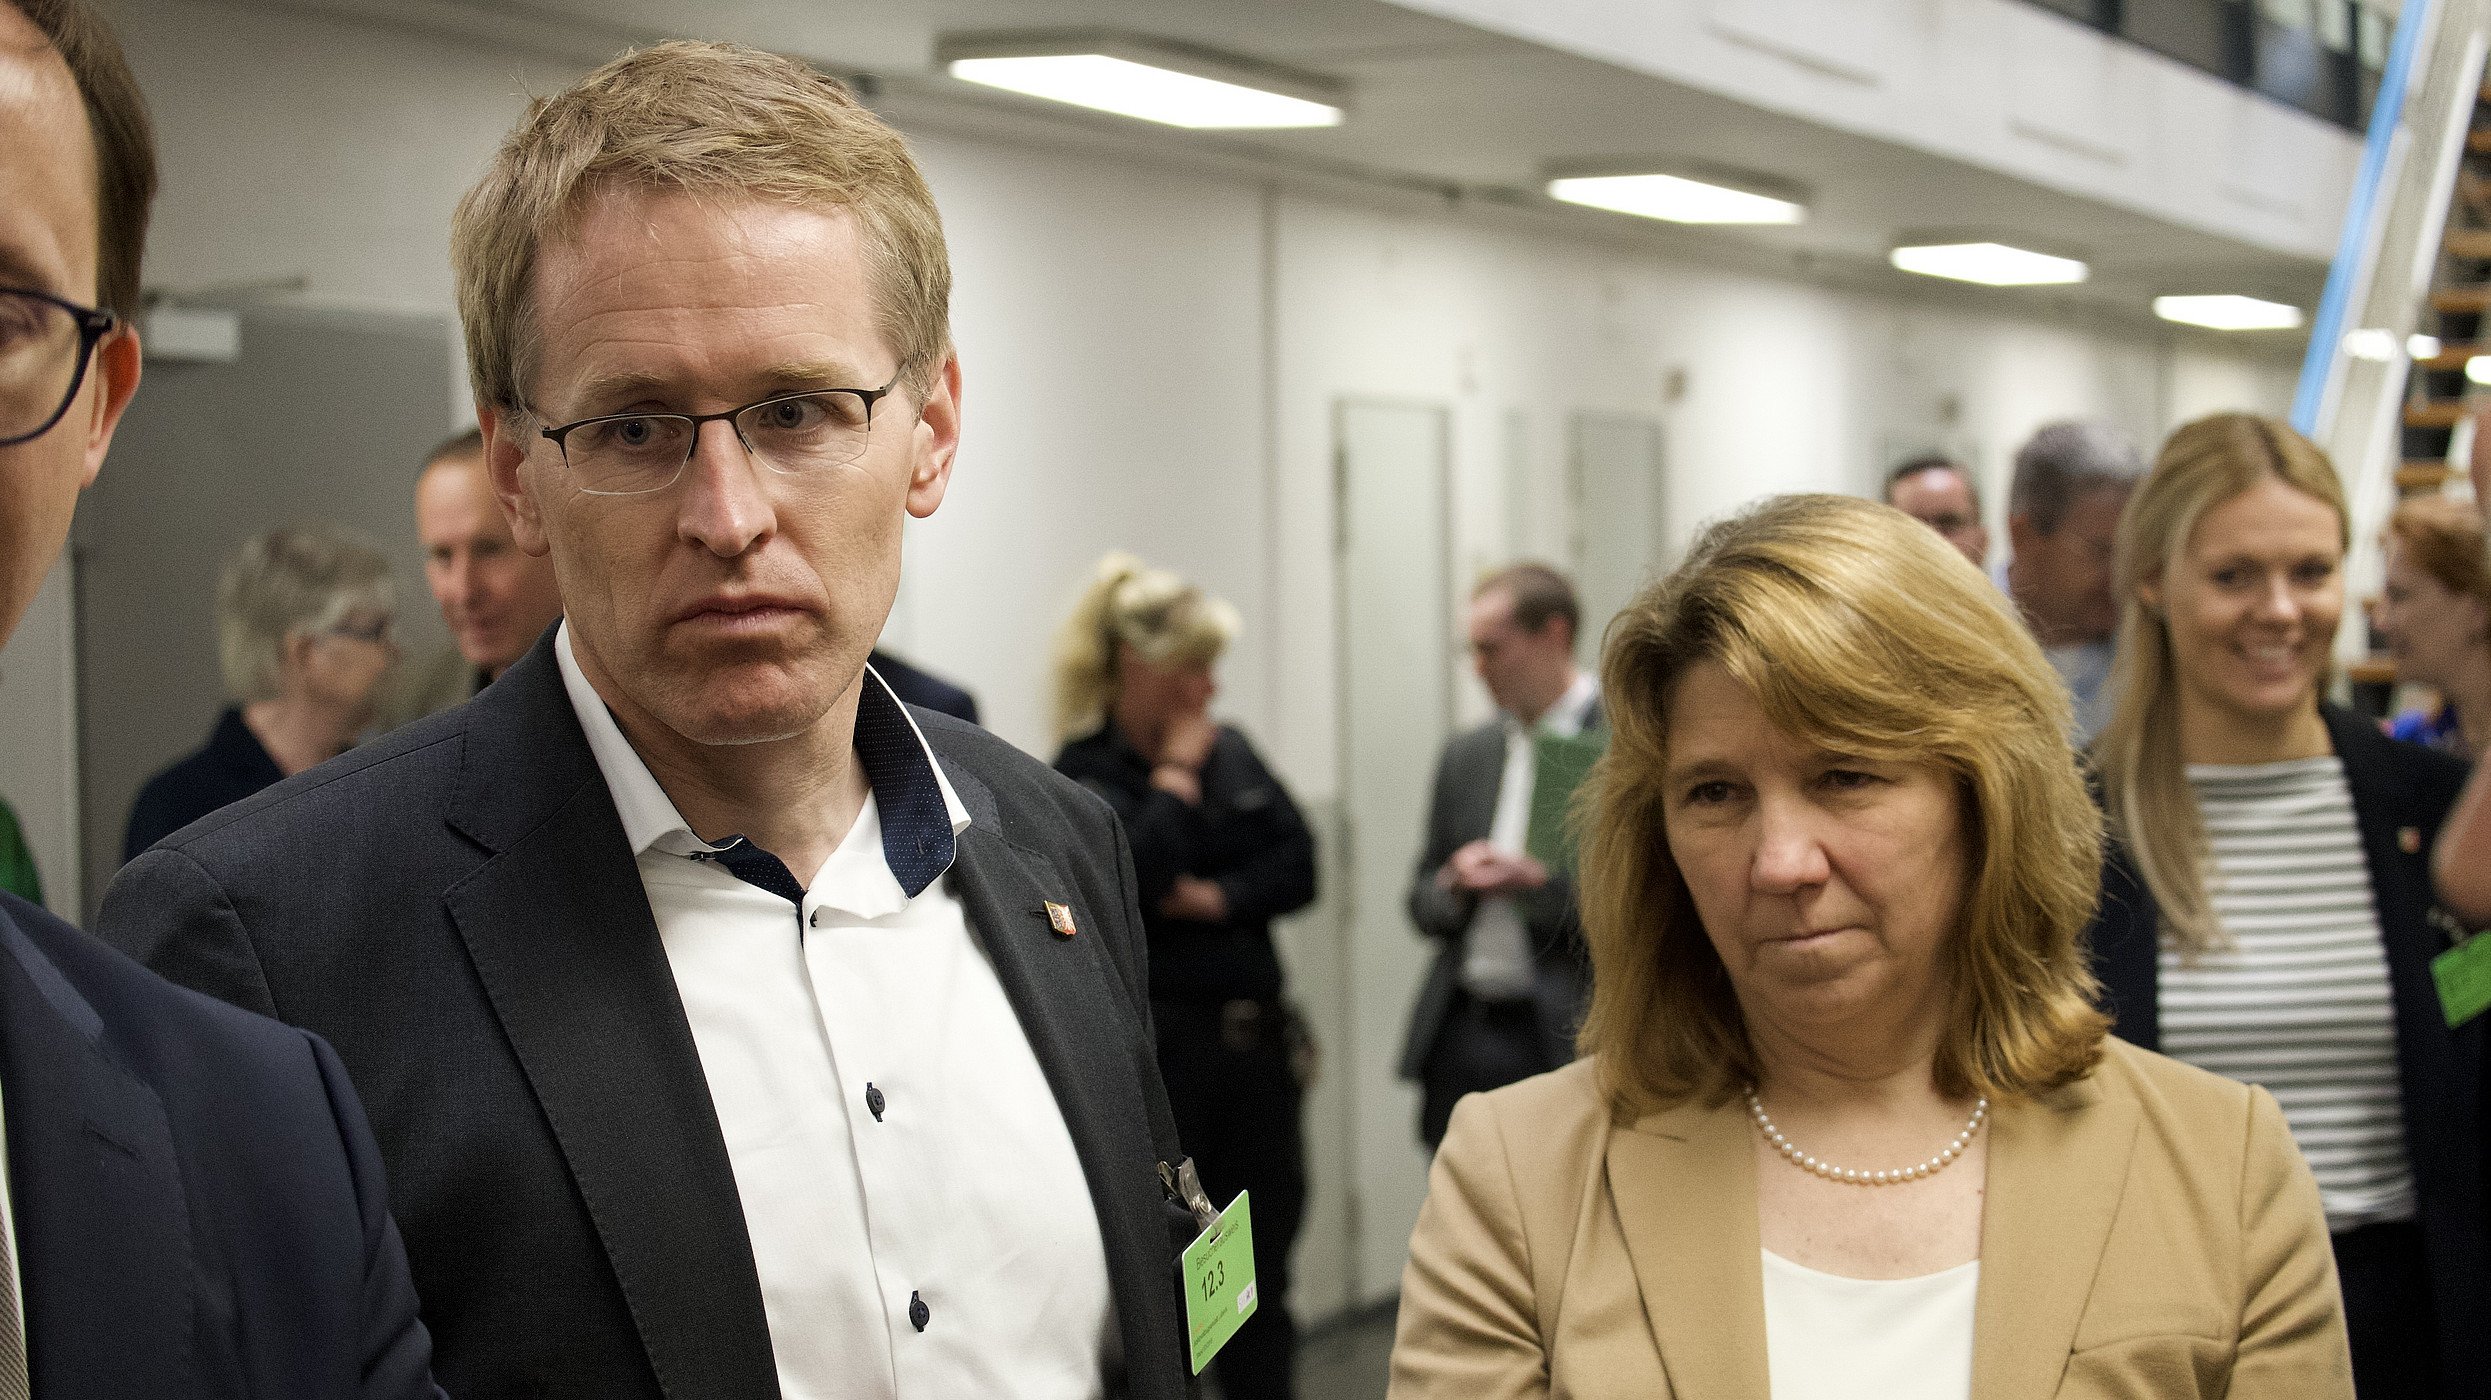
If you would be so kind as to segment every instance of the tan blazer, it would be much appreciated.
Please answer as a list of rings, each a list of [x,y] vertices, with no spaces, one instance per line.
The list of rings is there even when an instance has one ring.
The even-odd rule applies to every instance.
[[[2253,1396],[2256,1400],[2352,1400],[2350,1365],[2330,1247],[2315,1185],[2271,1096],[2112,1040],[2095,1074],[2035,1101],[1992,1111],[1971,1392],[1976,1398]],[[1752,1129],[1742,1106],[1684,1104],[1614,1128],[1589,1060],[1461,1103],[1437,1159],[1404,1274],[1390,1400],[1769,1399]]]

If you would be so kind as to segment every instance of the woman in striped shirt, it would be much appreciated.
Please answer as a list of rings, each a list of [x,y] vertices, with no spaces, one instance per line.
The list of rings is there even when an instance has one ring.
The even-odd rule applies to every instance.
[[[2427,965],[2449,942],[2431,921],[2426,852],[2463,779],[2463,765],[2443,754],[2387,739],[2367,720],[2324,703],[2321,694],[2344,601],[2345,501],[2330,463],[2312,443],[2276,420],[2225,413],[2174,433],[2120,521],[2114,579],[2123,609],[2112,713],[2093,750],[2112,831],[2118,836],[2093,937],[2096,961],[2122,1038],[2270,1090],[2316,1174],[2334,1243],[2362,1400],[2451,1393],[2491,1372],[2491,1347],[2472,1316],[2486,1284],[2481,1025],[2446,1026]]]

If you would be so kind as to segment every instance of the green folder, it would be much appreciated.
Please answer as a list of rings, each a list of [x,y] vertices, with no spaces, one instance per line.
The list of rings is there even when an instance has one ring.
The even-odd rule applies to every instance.
[[[1575,842],[1566,820],[1574,795],[1605,748],[1607,736],[1605,729],[1568,737],[1544,732],[1533,735],[1536,766],[1525,851],[1554,872],[1570,873],[1576,862]]]
[[[31,852],[26,846],[15,814],[4,800],[0,800],[0,887],[37,904],[44,902],[41,881]]]

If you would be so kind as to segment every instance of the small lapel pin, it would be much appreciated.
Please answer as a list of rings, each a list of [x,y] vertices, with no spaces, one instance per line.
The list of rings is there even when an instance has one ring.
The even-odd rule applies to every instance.
[[[2397,841],[2400,849],[2407,854],[2418,854],[2421,847],[2421,835],[2417,827],[2401,827],[2397,834]]]
[[[1078,931],[1072,910],[1065,904],[1049,901],[1043,906],[1050,926],[1057,935],[1066,938],[1074,937]]]

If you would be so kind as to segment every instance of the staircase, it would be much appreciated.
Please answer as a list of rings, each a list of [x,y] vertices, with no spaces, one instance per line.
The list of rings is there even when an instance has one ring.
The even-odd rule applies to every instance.
[[[2406,0],[2373,113],[2359,180],[2313,335],[2292,420],[2328,452],[2347,488],[2352,540],[2346,568],[2350,596],[2374,595],[2382,570],[2377,536],[2399,500],[2440,490],[2465,473],[2451,457],[2469,413],[2467,365],[2491,352],[2491,92],[2485,88],[2485,53],[2491,46],[2491,0]],[[2337,659],[2362,700],[2383,703],[2394,669],[2372,653],[2366,627],[2344,627],[2337,638]],[[2432,353],[2408,358],[2408,346]]]

